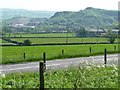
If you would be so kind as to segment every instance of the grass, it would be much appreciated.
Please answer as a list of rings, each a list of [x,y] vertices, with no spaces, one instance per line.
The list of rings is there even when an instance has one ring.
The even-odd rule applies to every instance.
[[[0,44],[13,44],[4,40],[0,39]]]
[[[2,65],[3,64],[15,63],[24,62],[30,62],[39,61],[43,60],[43,52],[46,52],[46,56],[47,60],[50,60],[64,58],[68,58],[81,57],[93,55],[104,54],[104,50],[105,48],[107,49],[107,53],[118,53],[118,44],[94,44],[90,45],[92,44],[89,44],[85,45],[67,45],[69,46],[65,45],[59,46],[60,45],[52,46],[28,46],[30,47],[26,46],[16,46],[4,47],[3,45],[2,50],[2,57],[1,56],[0,58],[2,58]],[[23,54],[26,53],[26,57],[24,60]],[[92,53],[90,53],[90,46],[92,49]],[[62,55],[62,48],[64,51],[64,55]],[[114,46],[116,46],[116,50],[114,50]]]
[[[67,33],[50,33],[46,34],[48,33],[44,34],[27,34],[21,33],[23,34],[11,34],[11,37],[22,37],[20,36],[25,37],[66,37],[67,35]],[[70,37],[75,36],[75,33],[68,33],[69,38]],[[9,37],[9,34],[6,34],[7,37]]]
[[[57,44],[62,43],[66,43],[67,39],[68,41],[68,43],[83,43],[81,42],[86,43],[97,43],[97,38],[82,38],[84,39],[80,38],[67,38],[69,39],[65,38],[12,38],[11,40],[15,41],[22,42],[25,40],[29,39],[32,43],[33,44],[44,44],[55,43],[59,43]],[[98,38],[98,43],[103,42],[108,42],[106,38]],[[115,42],[118,42],[117,38]]]
[[[55,43],[66,43],[67,39],[68,41],[68,43],[83,43],[81,42],[86,43],[86,42],[93,43],[97,43],[97,38],[67,38],[69,39],[65,38],[11,38],[11,40],[15,41],[22,42],[27,39],[29,39],[32,43],[33,44],[42,44]],[[98,38],[98,43],[103,42],[108,42],[106,38]],[[115,42],[118,42],[117,38]]]
[[[58,43],[56,44],[63,43],[67,43],[65,42],[70,43],[95,43],[99,42],[97,43],[104,42],[108,42],[107,38],[100,37],[96,38],[98,37],[93,37],[79,38],[74,38],[75,37],[75,33],[67,33],[69,34],[65,33],[55,33],[41,34],[26,34],[22,33],[24,34],[11,34],[11,37],[20,37],[18,38],[11,38],[11,40],[20,42],[24,42],[24,40],[29,39],[32,43],[33,44],[54,44]],[[9,43],[3,40],[4,45],[5,44],[9,44]],[[37,38],[38,37],[49,37],[47,38]],[[9,37],[9,34],[6,34],[6,37]],[[116,39],[115,42],[118,42],[118,39]],[[69,38],[69,37],[73,37],[71,38]],[[36,38],[32,38],[35,37],[36,37]],[[67,39],[67,35],[68,37]],[[53,38],[54,37],[56,38]]]
[[[115,90],[118,88],[118,67],[114,65],[106,67],[97,66],[91,65],[91,68],[90,66],[86,66],[85,63],[81,63],[79,66],[79,67],[72,66],[68,68],[60,70],[47,70],[44,74],[45,86],[43,87],[48,88],[68,88],[72,90],[73,87],[76,90],[76,88],[87,88],[83,90],[86,90],[88,88],[98,88],[101,90],[104,90],[99,88],[112,88]],[[33,72],[31,73],[28,72],[24,73],[14,73],[6,75],[1,75],[0,78],[2,79],[1,84],[1,88],[34,88],[38,88],[40,87],[39,80],[39,73],[37,72]]]

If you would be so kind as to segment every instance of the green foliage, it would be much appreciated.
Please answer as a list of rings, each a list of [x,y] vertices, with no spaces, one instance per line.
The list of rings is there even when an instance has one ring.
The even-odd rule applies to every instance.
[[[3,24],[2,27],[3,34],[4,33],[11,33],[12,30],[11,29],[8,25]]]
[[[114,43],[116,38],[117,38],[117,35],[113,33],[111,29],[109,29],[106,34],[106,38],[107,37],[109,42],[113,44]]]
[[[114,65],[108,66],[109,67],[100,66],[96,66],[91,64],[91,66],[86,66],[86,64],[84,63],[80,63],[80,65],[78,67],[72,66],[68,68],[60,70],[46,70],[45,74],[44,72],[45,82],[45,88],[75,88],[73,89],[82,88],[114,88],[116,90],[115,88],[119,88],[118,87],[118,67]],[[2,74],[0,77],[2,79],[1,84],[2,82],[2,88],[38,88],[40,87],[39,80],[39,73],[35,72],[37,73],[33,72],[35,73],[16,73],[5,75],[5,77],[4,78]],[[104,89],[99,89],[102,90]]]
[[[58,12],[54,14],[54,16],[49,19],[48,22],[49,23],[52,25],[56,24],[61,26],[65,26],[69,25],[74,27],[74,29],[77,29],[81,27],[82,26],[86,27],[103,28],[109,27],[115,23],[117,23],[118,19],[116,18],[118,18],[117,11],[106,10],[93,8],[86,8],[85,10],[81,10],[78,12]]]
[[[32,42],[31,41],[27,39],[28,40],[24,40],[24,45],[28,46],[31,45]]]
[[[86,37],[87,36],[87,32],[84,27],[81,27],[79,31],[76,31],[76,37]]]

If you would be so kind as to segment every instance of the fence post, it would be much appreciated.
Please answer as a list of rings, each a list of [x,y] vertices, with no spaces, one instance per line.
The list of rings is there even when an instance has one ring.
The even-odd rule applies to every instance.
[[[44,90],[44,63],[42,62],[39,63],[39,68],[40,80],[40,90]]]
[[[44,65],[44,69],[46,69],[46,53],[44,51],[43,55],[43,59]]]
[[[114,50],[116,51],[116,46],[114,46]]]
[[[90,48],[90,54],[91,52],[91,46]]]
[[[107,51],[108,50],[104,49],[104,62],[106,68],[107,60]]]
[[[25,51],[23,57],[25,60],[26,56]]]
[[[64,50],[62,48],[62,56],[64,56]]]

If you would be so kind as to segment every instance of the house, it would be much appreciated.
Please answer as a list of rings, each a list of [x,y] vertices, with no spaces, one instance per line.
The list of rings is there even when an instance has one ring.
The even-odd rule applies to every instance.
[[[87,30],[87,35],[85,36],[90,37],[102,36],[105,35],[106,31],[103,29],[91,28],[85,28],[86,32]]]

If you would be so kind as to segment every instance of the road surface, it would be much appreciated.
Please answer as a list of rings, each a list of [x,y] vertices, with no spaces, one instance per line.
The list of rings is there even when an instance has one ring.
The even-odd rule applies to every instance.
[[[73,66],[81,65],[80,64],[80,62],[84,62],[85,61],[87,65],[90,65],[91,61],[95,64],[98,65],[104,65],[104,56],[102,55],[98,56],[94,56],[86,57],[77,58],[63,59],[47,61],[46,64],[46,68],[49,69],[56,69],[56,68],[58,69],[65,68],[72,65]],[[17,64],[5,65],[0,65],[0,73],[6,73],[21,72],[38,71],[39,69],[39,62],[32,62],[28,63]],[[109,65],[113,64],[118,65],[118,57],[120,54],[109,54],[111,55],[107,55],[107,65]]]

